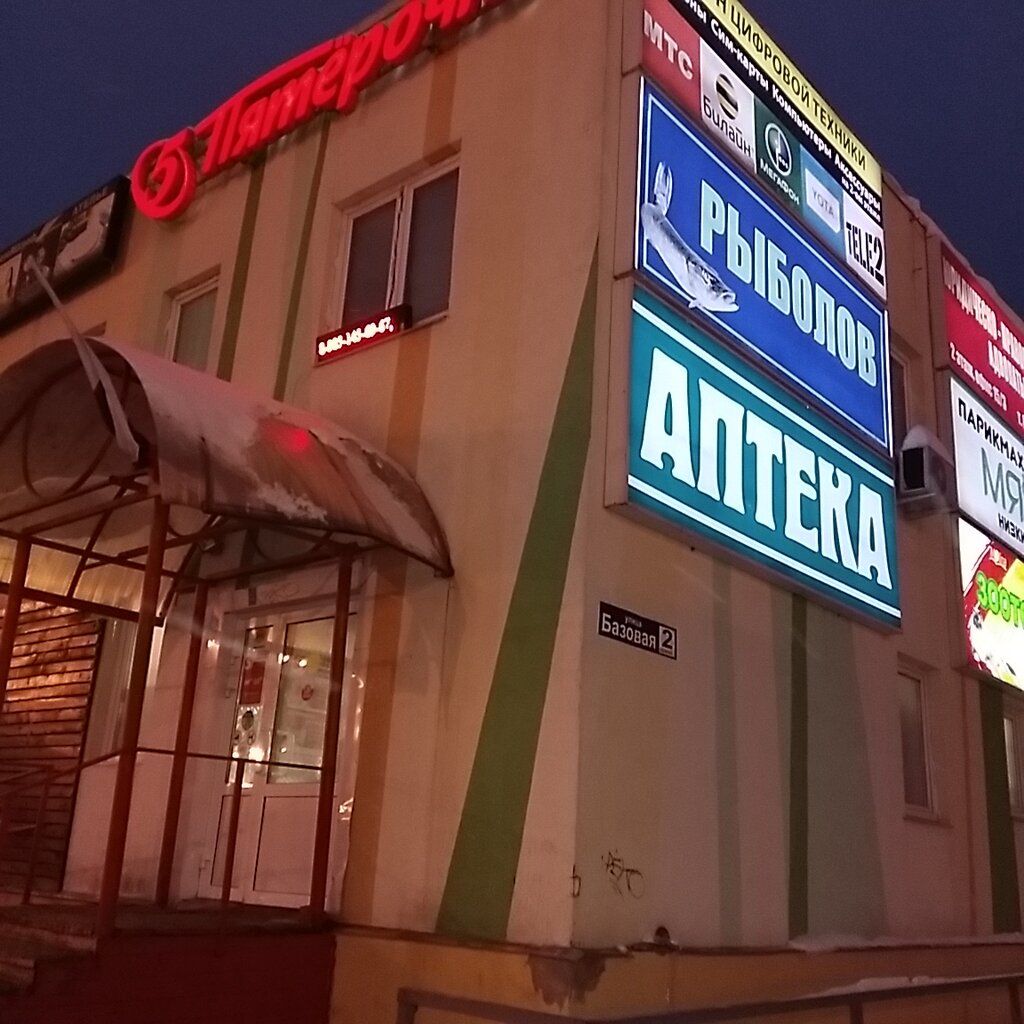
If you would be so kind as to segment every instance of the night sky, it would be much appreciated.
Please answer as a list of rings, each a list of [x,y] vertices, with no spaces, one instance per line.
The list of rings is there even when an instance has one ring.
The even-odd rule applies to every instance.
[[[378,0],[275,0],[178,0],[170,5],[111,0],[90,4],[8,3],[0,17],[0,249],[118,173],[127,173],[143,145],[196,122],[246,82],[308,47],[336,35],[380,5]],[[916,197],[979,271],[993,281],[1005,300],[1024,314],[1024,208],[1020,178],[1024,141],[1020,128],[1024,95],[1024,7],[1019,0],[978,0],[971,5],[919,0],[863,0],[842,4],[818,0],[747,0],[745,4],[903,187]]]

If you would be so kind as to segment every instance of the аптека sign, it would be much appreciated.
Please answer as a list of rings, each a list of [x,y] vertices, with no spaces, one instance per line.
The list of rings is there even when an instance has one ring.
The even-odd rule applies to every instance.
[[[629,501],[634,504],[843,607],[890,626],[899,624],[901,614],[896,556],[895,497],[891,466],[881,456],[846,441],[829,423],[659,301],[637,291],[633,303],[630,384]]]

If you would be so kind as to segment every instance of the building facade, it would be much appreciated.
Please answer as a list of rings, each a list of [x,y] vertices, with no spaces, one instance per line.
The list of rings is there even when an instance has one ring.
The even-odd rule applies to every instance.
[[[1014,570],[1020,549],[1019,425],[1009,404],[1019,326],[949,243],[736,4],[707,0],[508,0],[492,3],[391,3],[367,23],[262,79],[184,134],[140,155],[118,232],[121,248],[105,273],[72,289],[48,268],[66,312],[99,352],[108,340],[331,422],[404,468],[422,491],[446,539],[453,575],[390,544],[357,545],[349,601],[325,900],[338,931],[333,1003],[336,1020],[391,1020],[402,986],[587,1017],[801,995],[874,978],[992,976],[1019,970],[1021,793]],[[229,845],[231,900],[297,907],[308,903],[337,599],[332,554],[292,569],[209,582],[188,740],[189,759],[173,849],[172,902],[221,896]],[[186,695],[196,590],[185,583],[165,606],[148,668],[120,891],[148,901],[157,893],[172,758]],[[87,764],[123,743],[137,598],[90,600],[104,635],[80,679],[89,726],[66,756]],[[55,842],[63,891],[96,897],[103,885],[118,759],[87,766],[67,789],[69,831]],[[0,256],[10,272],[1,359],[8,368],[69,333],[57,309],[35,307],[25,245]],[[182,416],[212,445],[217,395],[184,376]],[[1008,355],[967,370],[972,323]],[[16,658],[4,714],[15,714]]]

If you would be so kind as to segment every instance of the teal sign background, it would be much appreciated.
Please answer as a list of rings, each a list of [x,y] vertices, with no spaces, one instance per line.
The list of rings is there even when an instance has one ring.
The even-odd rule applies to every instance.
[[[659,301],[637,289],[633,303],[630,390],[629,501],[783,576],[800,586],[892,627],[901,619],[895,530],[896,512],[892,468],[871,450],[848,441],[833,425]]]

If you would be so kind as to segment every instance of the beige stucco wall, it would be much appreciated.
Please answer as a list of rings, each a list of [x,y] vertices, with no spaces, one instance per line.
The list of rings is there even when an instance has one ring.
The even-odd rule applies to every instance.
[[[873,979],[876,988],[901,978],[933,979],[1016,972],[1020,953],[1013,947],[939,948],[827,951],[811,954],[779,950],[766,955],[747,953],[620,951],[557,951],[510,947],[481,948],[391,935],[345,931],[337,938],[337,964],[332,992],[332,1022],[395,1020],[400,987],[581,1019],[621,1019],[634,1015],[792,998],[859,986],[863,979]],[[863,1017],[874,1024],[931,1024],[936,1021],[983,1022],[1010,1020],[1008,988],[995,986],[981,991],[866,1004]],[[759,1021],[829,1024],[849,1021],[850,1011],[844,1008],[755,1018]],[[415,1019],[440,1024],[478,1018],[422,1008]]]
[[[368,683],[383,699],[368,704],[362,739],[366,811],[353,824],[356,872],[346,897],[348,915],[355,921],[427,931],[435,924],[512,590],[598,234],[606,22],[590,0],[508,2],[440,54],[426,56],[372,88],[353,115],[331,121],[308,249],[285,398],[333,419],[412,469],[446,529],[457,571],[451,583],[387,556],[378,562],[381,589],[399,596],[370,627]],[[450,315],[401,339],[315,369],[313,338],[338,323],[340,252],[346,210],[433,163],[455,157],[461,170]],[[82,330],[103,324],[107,335],[166,354],[169,293],[216,272],[219,279],[214,344],[223,334],[251,171],[242,166],[201,187],[195,203],[173,224],[131,217],[121,259],[112,275],[69,300],[68,309]],[[582,572],[577,553],[569,577],[566,618],[560,629],[509,933],[528,942],[568,942],[571,934],[579,636]],[[266,396],[274,387],[322,127],[318,122],[274,146],[265,163],[232,379]],[[135,895],[151,891],[167,771],[142,758],[124,888]],[[103,843],[95,822],[105,821],[113,771],[92,769],[82,787],[76,836],[68,879],[79,892],[96,888]],[[171,627],[158,683],[148,694],[143,742],[171,744],[186,643],[181,627]],[[179,893],[190,895],[206,829],[197,810],[211,800],[189,796],[179,850]],[[222,750],[210,722],[227,729],[210,671],[201,677],[193,748]],[[55,313],[44,313],[4,337],[5,362],[65,333]]]
[[[660,926],[681,944],[766,945],[789,939],[789,755],[792,595],[758,573],[704,553],[699,542],[634,521],[613,508],[625,499],[625,436],[634,163],[626,157],[635,134],[635,63],[627,47],[620,107],[623,137],[617,176],[618,217],[606,199],[603,224],[616,240],[605,267],[619,277],[610,290],[609,337],[598,332],[594,444],[584,507],[587,560],[582,661],[580,783],[577,860],[582,883],[573,936],[583,946],[650,940]],[[941,513],[914,519],[899,513],[898,540],[904,623],[898,634],[878,631],[810,601],[808,613],[808,923],[811,934],[914,937],[983,934],[991,927],[977,684],[959,673],[959,575],[954,560],[954,517]],[[932,357],[934,285],[928,278],[926,226],[898,191],[886,186],[885,207],[892,345],[909,364],[910,420],[942,435],[944,391],[936,391]],[[910,815],[904,805],[896,680],[899,667],[923,677],[936,815]],[[678,627],[681,656],[677,664],[597,638],[597,608],[602,599]],[[606,866],[612,860],[643,875],[634,894]],[[636,20],[643,5],[626,3],[625,18]]]
[[[623,496],[637,77],[633,74],[638,0],[509,0],[454,47],[382,80],[350,116],[330,122],[286,377],[285,400],[326,415],[397,458],[415,474],[448,534],[457,574],[448,582],[390,555],[374,556],[365,644],[367,696],[344,895],[338,871],[331,892],[348,922],[430,932],[436,922],[595,245],[598,271],[591,438],[506,936],[521,943],[607,947],[647,941],[663,926],[677,944],[774,947],[789,940],[789,732],[793,595],[774,583],[612,508]],[[951,516],[898,522],[904,630],[886,635],[812,602],[808,614],[810,764],[807,895],[811,933],[914,938],[985,934],[991,926],[976,684],[959,674]],[[314,368],[313,338],[337,325],[340,252],[346,210],[423,168],[458,155],[460,182],[450,316],[358,355]],[[133,216],[115,273],[68,302],[77,324],[163,353],[170,292],[215,271],[220,278],[214,339],[223,334],[251,170],[243,166],[202,187],[187,215],[171,225]],[[275,386],[323,127],[316,123],[275,145],[264,166],[232,381],[268,396]],[[942,399],[934,382],[925,229],[905,200],[890,188],[885,203],[893,345],[910,363],[911,420],[942,434]],[[932,821],[906,816],[894,682],[900,664],[924,675],[938,815]],[[604,599],[680,628],[680,660],[673,663],[596,638],[597,605]],[[129,892],[145,894],[151,886],[165,773],[147,762],[142,768],[125,880]],[[104,821],[112,771],[99,768],[83,784],[70,873],[77,889],[95,888],[102,844],[90,821]],[[172,626],[145,716],[148,742],[171,742],[185,638]],[[215,773],[190,789],[176,881],[179,894],[191,896],[203,857]],[[195,743],[219,752],[230,704],[209,666],[201,681]],[[0,351],[4,363],[65,332],[48,312],[5,335]],[[608,874],[610,857],[636,873],[633,888]],[[363,951],[345,971],[364,970]],[[413,977],[402,951],[400,977]]]

